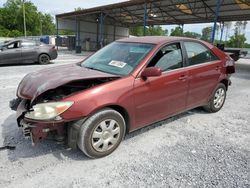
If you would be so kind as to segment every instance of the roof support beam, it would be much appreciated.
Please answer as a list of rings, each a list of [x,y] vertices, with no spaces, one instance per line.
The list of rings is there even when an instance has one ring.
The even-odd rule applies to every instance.
[[[168,16],[170,17],[177,22],[179,22],[179,20],[177,20],[174,16],[170,15],[167,11],[165,11],[156,3],[154,3],[152,2],[153,5],[161,11],[162,17],[164,17],[163,12]]]

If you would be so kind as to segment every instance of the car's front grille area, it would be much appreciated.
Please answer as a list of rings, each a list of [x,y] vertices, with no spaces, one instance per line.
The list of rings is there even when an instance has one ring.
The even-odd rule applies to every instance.
[[[31,126],[23,120],[21,120],[20,124],[22,128],[24,136],[27,138],[29,138],[31,135]]]

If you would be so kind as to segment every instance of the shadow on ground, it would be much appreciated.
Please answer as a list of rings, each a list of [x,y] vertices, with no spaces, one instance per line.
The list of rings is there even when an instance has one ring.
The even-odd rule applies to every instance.
[[[64,145],[60,144],[56,144],[56,142],[52,140],[44,140],[33,147],[30,139],[25,139],[22,132],[22,129],[18,128],[15,117],[15,114],[12,114],[6,119],[2,125],[2,137],[4,140],[4,145],[16,146],[16,150],[8,150],[8,159],[11,161],[15,161],[21,158],[32,158],[40,156],[49,154],[53,154],[57,158],[60,160],[64,159],[66,157],[70,158],[74,160],[89,160],[80,150],[71,150]],[[135,131],[129,134],[125,138],[125,140],[138,136],[157,127],[167,124],[178,119],[181,119],[196,113],[206,113],[200,108],[198,108],[193,110],[185,112],[176,116],[167,119],[153,124]]]
[[[21,63],[17,64],[19,63],[13,64],[1,64],[0,67],[9,67],[16,66],[14,67],[19,66],[28,66],[32,65],[37,66],[39,65],[40,67],[41,65],[44,66],[54,64],[56,63],[53,62],[51,62],[47,64],[42,65],[44,64],[34,63],[25,63],[19,64]]]

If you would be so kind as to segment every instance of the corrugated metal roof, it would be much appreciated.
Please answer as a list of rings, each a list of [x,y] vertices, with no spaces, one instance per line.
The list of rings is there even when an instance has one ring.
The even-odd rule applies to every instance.
[[[215,16],[217,1],[215,0],[134,0],[130,1],[119,3],[103,6],[77,11],[56,15],[57,18],[66,19],[75,19],[76,17],[83,20],[86,15],[96,16],[97,19],[100,13],[104,13],[107,17],[117,23],[128,26],[143,25],[144,15],[144,6],[146,1],[147,11],[147,25],[158,25],[177,24],[200,23],[213,22]],[[250,20],[250,0],[221,0],[221,5],[218,20],[218,22],[223,21],[233,21]]]

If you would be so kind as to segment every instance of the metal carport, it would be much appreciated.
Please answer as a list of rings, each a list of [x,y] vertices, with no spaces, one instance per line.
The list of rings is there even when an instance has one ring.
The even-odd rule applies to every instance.
[[[153,25],[165,25],[176,24],[180,25],[196,23],[203,23],[214,22],[212,38],[212,42],[214,41],[215,31],[217,22],[234,21],[250,20],[250,0],[173,0],[133,0],[120,3],[103,6],[77,11],[56,15],[57,25],[57,30],[69,28],[65,22],[69,22],[70,28],[75,30],[77,45],[81,45],[80,42],[82,39],[81,32],[81,28],[83,28],[88,32],[87,30],[92,28],[91,33],[96,36],[96,47],[102,47],[105,42],[105,37],[108,38],[107,44],[108,43],[120,37],[124,37],[128,36],[128,28],[136,26],[144,26],[144,31],[146,26]],[[119,26],[121,35],[117,37],[117,28]],[[91,23],[92,26],[89,25],[85,23]],[[80,26],[85,24],[87,26]]]

